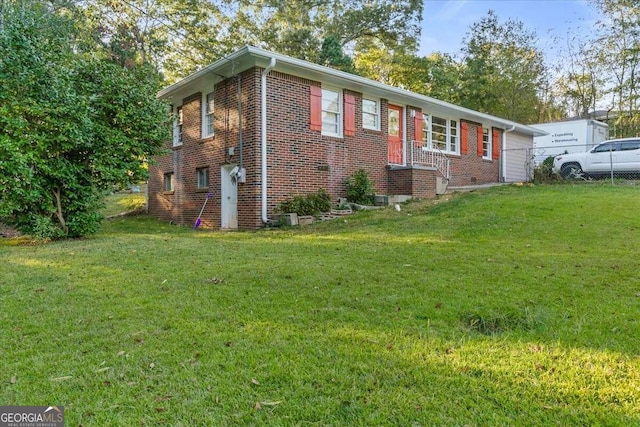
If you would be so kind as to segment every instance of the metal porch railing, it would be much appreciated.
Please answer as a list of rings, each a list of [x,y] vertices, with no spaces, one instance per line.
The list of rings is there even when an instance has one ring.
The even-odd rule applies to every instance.
[[[410,156],[411,165],[420,165],[434,167],[448,180],[450,177],[450,162],[447,156],[440,150],[436,146],[428,150],[424,148],[424,144],[423,141],[412,141],[411,144],[411,158]]]

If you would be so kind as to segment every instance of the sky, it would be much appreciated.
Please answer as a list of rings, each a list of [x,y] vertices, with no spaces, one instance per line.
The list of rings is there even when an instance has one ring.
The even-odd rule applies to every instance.
[[[585,35],[591,30],[597,18],[597,10],[586,0],[424,0],[424,7],[420,48],[418,52],[420,56],[426,56],[435,51],[447,53],[453,56],[459,55],[465,35],[470,31],[471,25],[487,15],[488,10],[494,10],[500,22],[504,22],[510,18],[523,22],[526,28],[536,34],[540,43],[539,47],[546,55],[548,60],[563,45],[569,34]]]

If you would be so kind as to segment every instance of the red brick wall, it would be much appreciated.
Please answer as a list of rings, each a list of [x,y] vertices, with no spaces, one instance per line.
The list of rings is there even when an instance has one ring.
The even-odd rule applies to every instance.
[[[310,116],[310,86],[321,84],[276,72],[271,72],[268,81],[268,148],[269,212],[280,202],[291,195],[314,192],[321,188],[326,189],[334,201],[345,196],[344,179],[361,167],[368,171],[378,193],[385,194],[387,190],[387,180],[386,169],[387,157],[386,132],[366,130],[362,128],[361,94],[351,92],[356,98],[355,124],[356,130],[355,135],[341,138],[322,136],[320,131],[312,131],[309,124]],[[382,130],[386,128],[386,103],[383,99],[381,103]]]
[[[239,163],[238,104],[238,79],[230,78],[215,84],[214,135],[206,138],[201,138],[202,119],[201,110],[202,92],[195,93],[182,101],[183,115],[183,145],[172,148],[172,141],[167,142],[166,147],[170,154],[156,158],[156,164],[150,167],[149,192],[149,212],[165,220],[171,220],[178,224],[193,225],[207,197],[208,192],[212,194],[203,213],[201,227],[219,228],[221,223],[221,168],[222,164]],[[256,132],[258,132],[256,121],[259,115],[255,92],[259,79],[253,70],[242,75],[242,98],[244,159],[247,170],[247,184],[239,184],[238,199],[238,222],[240,228],[256,228],[261,222],[255,211],[255,194],[259,194],[260,175],[255,173]],[[209,189],[197,189],[196,168],[209,167]],[[163,174],[174,171],[176,191],[166,194],[163,190]],[[231,157],[228,153],[229,147],[234,147],[235,153]]]
[[[477,128],[481,125],[471,122],[467,122],[469,137],[468,154],[459,156],[453,155],[447,155],[450,160],[450,170],[451,178],[449,182],[449,186],[464,186],[490,183],[499,181],[499,160],[487,160],[477,155],[477,146],[483,142],[478,140],[478,133]]]
[[[468,126],[468,150],[467,154],[453,155],[455,154],[446,154],[450,161],[450,177],[449,186],[466,186],[470,185],[490,183],[499,181],[499,160],[487,160],[477,155],[477,144],[483,141],[478,141],[477,128],[481,125],[471,122],[466,122]],[[407,144],[415,138],[415,121],[409,113],[407,120]],[[406,111],[414,110],[416,115],[422,115],[421,109],[409,106]],[[395,193],[398,194],[411,194],[409,193]],[[461,144],[461,138],[457,143]],[[410,156],[409,150],[406,156]]]
[[[410,195],[419,198],[433,198],[436,194],[436,178],[440,174],[433,169],[422,167],[404,167],[402,168],[392,168],[388,170],[389,182],[389,194],[394,195]]]
[[[267,210],[269,218],[279,202],[292,195],[314,192],[321,188],[327,190],[334,201],[345,196],[344,179],[360,168],[366,169],[374,182],[376,193],[412,195],[419,197],[434,197],[436,172],[420,168],[387,169],[387,100],[380,100],[381,131],[366,130],[362,126],[362,93],[344,91],[355,96],[355,135],[341,138],[328,137],[310,129],[310,86],[322,86],[319,82],[272,71],[267,78],[268,200]],[[202,227],[219,228],[221,223],[221,165],[226,164],[238,164],[240,160],[240,137],[238,125],[238,78],[232,77],[215,84],[215,136],[201,139],[201,93],[195,93],[182,100],[184,137],[182,146],[172,148],[170,140],[166,146],[170,154],[158,157],[150,169],[149,192],[149,212],[163,219],[186,225],[193,225],[208,193],[213,193],[202,216]],[[262,69],[254,68],[241,75],[243,164],[246,170],[246,183],[238,183],[238,227],[243,230],[262,227],[261,210],[260,83]],[[475,124],[469,123],[469,153],[462,156],[450,156],[452,177],[450,185],[465,185],[498,181],[498,161],[486,161],[476,155],[477,133]],[[210,179],[209,189],[197,190],[196,168],[209,167]],[[406,139],[409,143],[414,137],[414,121],[409,112],[411,108],[421,115],[420,109],[410,107],[403,112],[407,121]],[[163,192],[163,175],[168,172],[175,172],[175,191],[170,193]],[[236,149],[233,155],[227,154],[230,147]]]

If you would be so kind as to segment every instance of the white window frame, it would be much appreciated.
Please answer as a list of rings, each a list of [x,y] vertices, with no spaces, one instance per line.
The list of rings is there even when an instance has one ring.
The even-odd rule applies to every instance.
[[[196,169],[196,173],[197,189],[208,189],[209,187],[209,167],[201,167],[203,168],[198,168]]]
[[[422,113],[423,120],[422,123],[423,124],[422,135],[423,149],[428,150],[432,149],[430,141],[430,131],[431,127],[430,114]]]
[[[433,136],[434,132],[433,127],[433,114],[423,113],[423,149],[433,151],[438,149],[444,153],[460,155],[460,122],[458,119],[454,119],[438,116],[434,116],[441,120],[445,120],[445,124],[443,125],[438,124],[438,126],[445,126],[445,131],[443,134],[445,139],[443,148],[434,147],[434,140]]]
[[[487,160],[491,160],[492,158],[492,142],[491,133],[489,128],[483,127],[483,134],[482,138],[483,150],[483,154],[482,158]]]
[[[326,87],[322,86],[322,135],[337,137],[343,137],[343,95],[342,90],[330,87]],[[329,93],[337,95],[337,110],[329,110],[326,100]],[[336,120],[335,121],[327,119],[329,115],[335,115]],[[337,132],[328,129],[329,127],[337,129]]]
[[[380,116],[381,112],[380,111],[380,100],[369,97],[363,97],[362,102],[362,116],[363,128],[373,130],[380,131],[380,121],[381,123]],[[365,110],[365,102],[370,102],[375,104],[375,112],[369,112]],[[373,116],[374,126],[366,126],[365,115]]]
[[[174,147],[183,145],[183,111],[182,106],[177,106],[175,112],[175,116],[173,126],[173,145]]]
[[[455,154],[460,154],[460,128],[458,119],[447,119],[447,146],[448,152]]]
[[[215,109],[214,92],[212,91],[208,93],[203,93],[202,98],[202,138],[210,137],[214,135],[214,113]]]

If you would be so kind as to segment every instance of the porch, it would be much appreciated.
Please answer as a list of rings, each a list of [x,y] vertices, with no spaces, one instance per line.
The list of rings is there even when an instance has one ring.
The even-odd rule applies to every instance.
[[[391,164],[387,165],[388,173],[388,186],[390,194],[422,198],[431,198],[446,192],[447,187],[450,176],[450,162],[446,155],[436,147],[427,151],[422,141],[412,141],[407,146],[407,159],[406,164]]]

